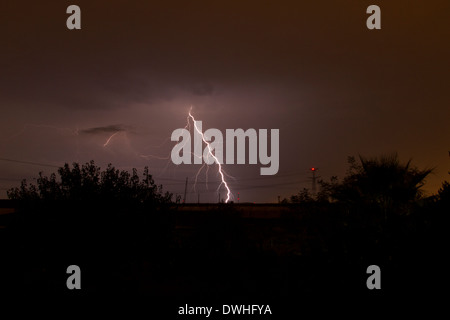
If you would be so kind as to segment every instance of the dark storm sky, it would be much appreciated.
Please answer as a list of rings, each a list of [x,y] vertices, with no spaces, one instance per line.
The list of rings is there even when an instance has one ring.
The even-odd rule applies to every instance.
[[[274,202],[278,196],[287,197],[304,187],[310,187],[308,167],[319,166],[319,174],[326,179],[333,175],[344,177],[347,155],[373,156],[397,152],[403,161],[410,159],[420,168],[436,167],[425,188],[434,193],[444,179],[448,179],[449,162],[450,114],[449,78],[450,64],[450,2],[446,0],[414,1],[357,0],[337,1],[85,1],[2,1],[0,7],[0,109],[0,158],[60,166],[65,162],[94,160],[103,167],[109,162],[121,169],[142,168],[148,164],[157,182],[175,193],[182,193],[186,176],[192,181],[200,165],[174,165],[161,158],[167,157],[174,143],[167,140],[173,130],[185,126],[187,113],[192,104],[194,117],[203,121],[203,129],[263,128],[280,130],[280,170],[276,176],[259,176],[260,165],[224,165],[225,170],[234,177],[230,182],[234,194],[240,193],[241,201]],[[35,178],[40,170],[49,175],[55,168],[0,160],[0,196],[6,197],[5,189],[19,184],[20,178]],[[382,29],[370,31],[366,27],[366,8],[372,4],[380,5],[382,13]],[[81,6],[82,29],[70,31],[66,27],[66,7],[72,4]],[[216,201],[217,175],[214,167],[208,173],[209,189],[200,182],[201,201]],[[198,201],[190,183],[188,201]],[[107,138],[117,132],[105,148]],[[205,181],[204,170],[198,180]]]

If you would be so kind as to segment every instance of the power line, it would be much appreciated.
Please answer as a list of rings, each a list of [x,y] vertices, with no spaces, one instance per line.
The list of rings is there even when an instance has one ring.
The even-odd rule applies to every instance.
[[[280,175],[269,176],[265,177],[243,178],[239,178],[231,179],[231,181],[227,182],[232,184],[236,182],[249,181],[267,180],[271,180],[276,178],[280,178],[291,177],[297,174],[301,174],[304,175],[304,172],[296,172],[298,173],[288,174],[288,173]],[[168,181],[177,182],[181,184],[184,184],[185,180],[183,179],[167,178],[163,177],[159,177],[153,176],[153,179],[156,180]],[[220,183],[223,181],[219,180],[210,180],[206,181],[202,180],[197,180],[197,183]]]
[[[25,161],[18,160],[5,158],[0,158],[0,161],[5,161],[9,162],[25,164],[41,166],[51,167],[55,168],[59,168],[59,166],[57,166],[49,164],[35,162]]]
[[[300,181],[296,181],[275,183],[263,185],[237,185],[236,188],[240,190],[244,190],[264,188],[273,187],[280,187],[297,184],[305,183],[304,181]],[[258,181],[284,177],[288,176],[292,176],[298,174],[302,174],[303,172],[296,171],[292,171],[281,175],[277,175],[269,177],[244,178],[234,181],[230,181],[231,184],[238,184],[243,181]],[[4,161],[16,163],[32,165],[49,167],[56,168],[60,167],[55,165],[45,163],[26,161],[19,160],[6,158],[0,158],[0,161]],[[161,177],[153,177],[155,180],[170,181],[173,183],[165,183],[166,186],[173,185],[181,185],[186,183],[186,181],[181,179],[177,179]],[[210,181],[197,181],[198,184],[206,183],[222,183],[219,180],[215,181],[208,180]],[[19,181],[22,179],[10,179],[0,178],[0,180],[7,181]]]

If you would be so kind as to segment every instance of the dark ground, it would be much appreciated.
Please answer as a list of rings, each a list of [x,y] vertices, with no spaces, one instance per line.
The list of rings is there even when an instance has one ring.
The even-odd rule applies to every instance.
[[[271,304],[276,307],[278,314],[289,314],[307,305],[307,301],[345,301],[351,305],[374,302],[379,306],[404,298],[425,301],[441,297],[447,272],[444,225],[440,219],[442,215],[437,207],[418,208],[414,215],[394,217],[381,228],[376,217],[347,212],[337,205],[258,206],[244,205],[183,206],[154,209],[148,212],[120,210],[116,208],[96,208],[81,206],[55,210],[51,212],[35,209],[29,212],[19,210],[15,213],[0,215],[0,235],[2,292],[37,295],[46,294],[69,298],[72,296],[94,298],[110,295],[117,297],[143,297],[173,311],[176,306],[196,301],[213,303],[219,305],[235,302],[246,304]],[[81,290],[76,292],[66,288],[66,268],[73,263],[81,268]],[[381,290],[369,290],[366,285],[368,266],[374,264],[381,268]]]

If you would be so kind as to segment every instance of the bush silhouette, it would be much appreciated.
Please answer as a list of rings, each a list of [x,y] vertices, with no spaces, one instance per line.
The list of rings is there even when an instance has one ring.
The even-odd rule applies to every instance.
[[[142,203],[163,204],[172,202],[172,194],[168,192],[163,193],[161,185],[156,185],[150,174],[147,167],[145,167],[142,181],[137,174],[137,170],[133,169],[132,174],[114,168],[110,163],[104,171],[92,161],[81,166],[77,163],[73,163],[73,167],[71,169],[67,163],[62,167],[58,169],[59,180],[55,173],[47,177],[40,172],[37,181],[37,186],[27,184],[26,180],[23,180],[20,187],[8,190],[7,194],[10,199],[22,201],[33,201],[37,200],[46,201],[86,201],[91,202],[106,201],[136,203]]]
[[[347,204],[354,207],[370,207],[382,211],[386,218],[389,213],[407,214],[411,212],[411,208],[415,202],[421,198],[423,194],[421,189],[424,184],[426,177],[433,171],[430,169],[421,170],[411,166],[411,160],[404,164],[400,163],[397,154],[389,156],[384,156],[377,158],[367,158],[359,156],[359,164],[354,157],[348,157],[349,169],[346,176],[342,182],[338,182],[336,178],[329,182],[321,182],[322,189],[320,197]]]
[[[166,249],[170,244],[170,235],[173,225],[170,208],[172,201],[172,194],[168,192],[163,193],[162,187],[155,184],[146,167],[141,180],[135,168],[131,173],[115,169],[111,164],[103,171],[91,161],[81,166],[75,162],[71,167],[67,164],[58,169],[58,173],[48,177],[40,173],[36,185],[28,184],[24,179],[19,187],[8,190],[8,197],[17,201],[17,212],[10,226],[12,239],[19,257],[27,257],[44,266],[59,264],[67,266],[73,262],[88,264],[88,270],[101,273],[101,265],[114,261],[115,268],[124,268],[135,259],[157,261],[161,260]]]

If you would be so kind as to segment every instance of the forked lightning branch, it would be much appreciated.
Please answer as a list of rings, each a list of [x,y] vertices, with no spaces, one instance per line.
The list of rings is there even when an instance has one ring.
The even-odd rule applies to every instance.
[[[254,129],[225,129],[226,144],[223,143],[223,134],[219,129],[211,128],[203,132],[202,121],[198,121],[189,113],[190,117],[194,123],[193,138],[191,140],[191,133],[186,127],[177,129],[172,132],[171,141],[175,141],[179,142],[173,148],[171,154],[171,160],[175,165],[186,164],[204,164],[211,165],[215,163],[219,165],[219,171],[222,175],[221,166],[224,162],[224,144],[226,153],[225,156],[226,164],[246,164],[247,153],[246,151],[248,145],[248,164],[261,164],[266,166],[260,168],[260,175],[275,175],[279,169],[279,129],[270,129],[270,155],[268,152],[269,147],[268,142],[268,129],[259,129],[258,132]],[[193,153],[192,150],[192,140],[193,142]]]

